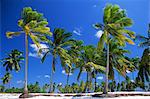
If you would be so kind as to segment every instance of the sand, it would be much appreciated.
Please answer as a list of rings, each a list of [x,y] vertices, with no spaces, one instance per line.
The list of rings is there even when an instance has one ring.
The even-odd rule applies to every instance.
[[[88,96],[76,97],[68,96],[70,97],[66,96],[61,96],[63,97],[55,96],[34,96],[36,97],[27,98],[30,99],[150,99],[150,96],[123,96],[112,98],[101,98]],[[12,94],[4,93],[0,93],[0,99],[20,99],[18,98],[20,94]],[[150,92],[146,93],[149,94],[149,93]]]

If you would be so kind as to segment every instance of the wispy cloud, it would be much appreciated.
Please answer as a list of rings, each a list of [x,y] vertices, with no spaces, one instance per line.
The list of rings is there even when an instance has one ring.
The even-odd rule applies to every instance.
[[[73,33],[75,33],[77,35],[81,36],[82,35],[81,32],[81,28],[74,28]]]
[[[23,84],[25,82],[23,80],[19,80],[15,83],[19,84]]]
[[[45,78],[50,78],[50,76],[48,75],[44,75]]]
[[[43,56],[42,52],[41,54],[38,54],[39,48],[34,44],[30,44],[30,46],[33,50],[33,52],[29,52],[29,56],[37,58],[39,58],[43,57]],[[49,47],[45,44],[40,44],[40,47],[42,48],[47,48]],[[47,50],[45,50],[47,49],[43,50],[43,52],[47,52]]]
[[[103,78],[104,77],[100,76],[96,78],[99,80],[102,80]]]
[[[104,32],[100,30],[94,35],[98,38],[100,38],[102,35],[103,33]]]
[[[38,55],[38,53],[32,52],[34,53],[29,52],[29,56],[37,58],[39,58],[43,57],[43,54]]]
[[[62,74],[68,75],[65,71],[66,70],[62,70]],[[71,73],[68,74],[71,75],[73,74]]]
[[[38,75],[37,78],[41,78],[41,75]]]

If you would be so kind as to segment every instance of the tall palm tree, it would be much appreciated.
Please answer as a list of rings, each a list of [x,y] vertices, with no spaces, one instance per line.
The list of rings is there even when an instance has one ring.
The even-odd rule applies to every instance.
[[[7,32],[6,35],[8,38],[12,38],[12,36],[17,36],[23,33],[25,34],[25,53],[26,51],[25,57],[26,55],[25,64],[25,78],[24,93],[19,97],[28,97],[27,79],[28,75],[28,45],[29,41],[28,43],[29,38],[28,38],[29,36],[32,40],[34,44],[35,43],[38,48],[40,48],[40,42],[43,41],[47,42],[47,38],[46,35],[49,36],[53,35],[52,34],[49,27],[47,27],[48,23],[46,19],[43,16],[43,14],[39,13],[31,8],[29,7],[25,7],[22,12],[21,15],[21,17],[18,22],[18,26],[20,27],[22,31],[12,32]]]
[[[102,36],[101,36],[99,41],[98,44],[98,49],[102,51],[104,46],[103,46],[105,42],[107,46],[107,58],[106,75],[106,83],[105,87],[104,94],[107,94],[108,90],[108,82],[109,66],[109,45],[111,42],[109,41],[111,37],[112,38],[116,39],[119,43],[118,44],[122,46],[124,46],[126,41],[127,42],[130,44],[134,44],[134,43],[131,39],[126,36],[127,35],[132,38],[134,38],[134,32],[130,31],[125,28],[132,25],[132,20],[129,18],[128,18],[126,13],[125,10],[121,9],[118,5],[114,5],[108,4],[104,9],[103,24],[98,24],[100,23],[95,24],[95,28],[98,29],[102,30],[103,32]]]
[[[71,60],[70,62],[71,57],[68,53],[68,49],[70,48],[74,41],[75,40],[71,39],[72,33],[66,33],[64,29],[56,28],[53,33],[53,37],[51,40],[50,38],[48,44],[49,48],[45,48],[43,49],[42,47],[41,51],[43,50],[47,50],[47,51],[42,58],[41,60],[43,63],[45,59],[48,54],[52,54],[52,63],[50,79],[50,92],[52,92],[53,82],[53,74],[55,71],[56,59],[59,58],[60,58],[60,59],[62,66],[65,66],[66,65],[70,67],[70,69],[72,65],[71,64]]]
[[[106,69],[102,66],[101,65],[99,61],[101,57],[98,53],[97,54],[96,48],[91,45],[88,46],[84,46],[83,50],[81,51],[81,55],[79,59],[79,61],[76,65],[76,67],[80,69],[77,79],[78,81],[80,77],[80,76],[83,71],[86,71],[87,72],[86,83],[85,87],[84,92],[87,90],[88,92],[87,87],[89,90],[89,86],[88,86],[91,81],[89,81],[90,79],[91,76],[92,78],[92,71],[95,70],[100,70],[102,72]]]

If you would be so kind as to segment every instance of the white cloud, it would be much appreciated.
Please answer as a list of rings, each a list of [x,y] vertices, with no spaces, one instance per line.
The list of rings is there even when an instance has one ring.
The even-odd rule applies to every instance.
[[[94,35],[98,38],[100,38],[102,35],[103,33],[104,32],[100,30]]]
[[[104,77],[100,76],[96,78],[99,80],[102,80],[103,78]]]
[[[65,70],[62,70],[62,73],[65,74]]]
[[[73,34],[74,33],[77,35],[81,36],[82,35],[81,32],[81,28],[76,28],[73,30]]]
[[[30,46],[33,50],[33,52],[29,52],[29,56],[37,58],[39,58],[43,57],[43,56],[42,52],[41,54],[38,54],[39,48],[34,44],[30,44]],[[47,48],[49,47],[45,44],[40,44],[40,47],[43,48]],[[48,51],[46,49],[42,51],[44,52],[44,53]]]
[[[136,81],[132,80],[130,81],[134,83]]]
[[[65,71],[66,70],[62,70],[62,74],[68,75]],[[71,73],[68,74],[71,75],[73,74]]]
[[[23,84],[24,82],[25,81],[19,80],[15,83],[19,84]]]
[[[39,50],[39,48],[34,44],[30,44],[30,47],[33,48],[33,51],[38,52]],[[40,47],[43,48],[47,48],[49,47],[45,44],[40,44]]]
[[[34,52],[34,53],[29,52],[29,56],[37,58],[39,58],[43,57],[43,54],[41,54],[37,55],[39,54]]]
[[[61,81],[59,84],[60,85],[62,85]]]
[[[130,73],[130,71],[128,70],[125,71],[128,73]]]
[[[48,75],[44,75],[45,78],[50,78],[50,76]]]

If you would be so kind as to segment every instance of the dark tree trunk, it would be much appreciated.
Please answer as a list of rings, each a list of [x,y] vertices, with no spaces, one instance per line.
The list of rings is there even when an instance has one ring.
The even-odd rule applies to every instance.
[[[104,94],[108,94],[108,81],[109,69],[109,35],[107,38],[108,43],[107,41],[107,61],[106,72],[106,76],[105,80],[106,84],[105,82]]]
[[[86,91],[87,90],[89,81],[88,82],[89,77],[89,73],[87,72],[86,84],[84,90],[85,93]]]
[[[51,72],[50,79],[50,87],[49,92],[52,93],[53,91],[53,76],[54,70],[53,69],[55,65],[55,57],[53,55],[52,64]]]
[[[96,87],[97,81],[95,76],[94,80],[95,78],[95,89],[94,89],[96,93],[97,85]]]

